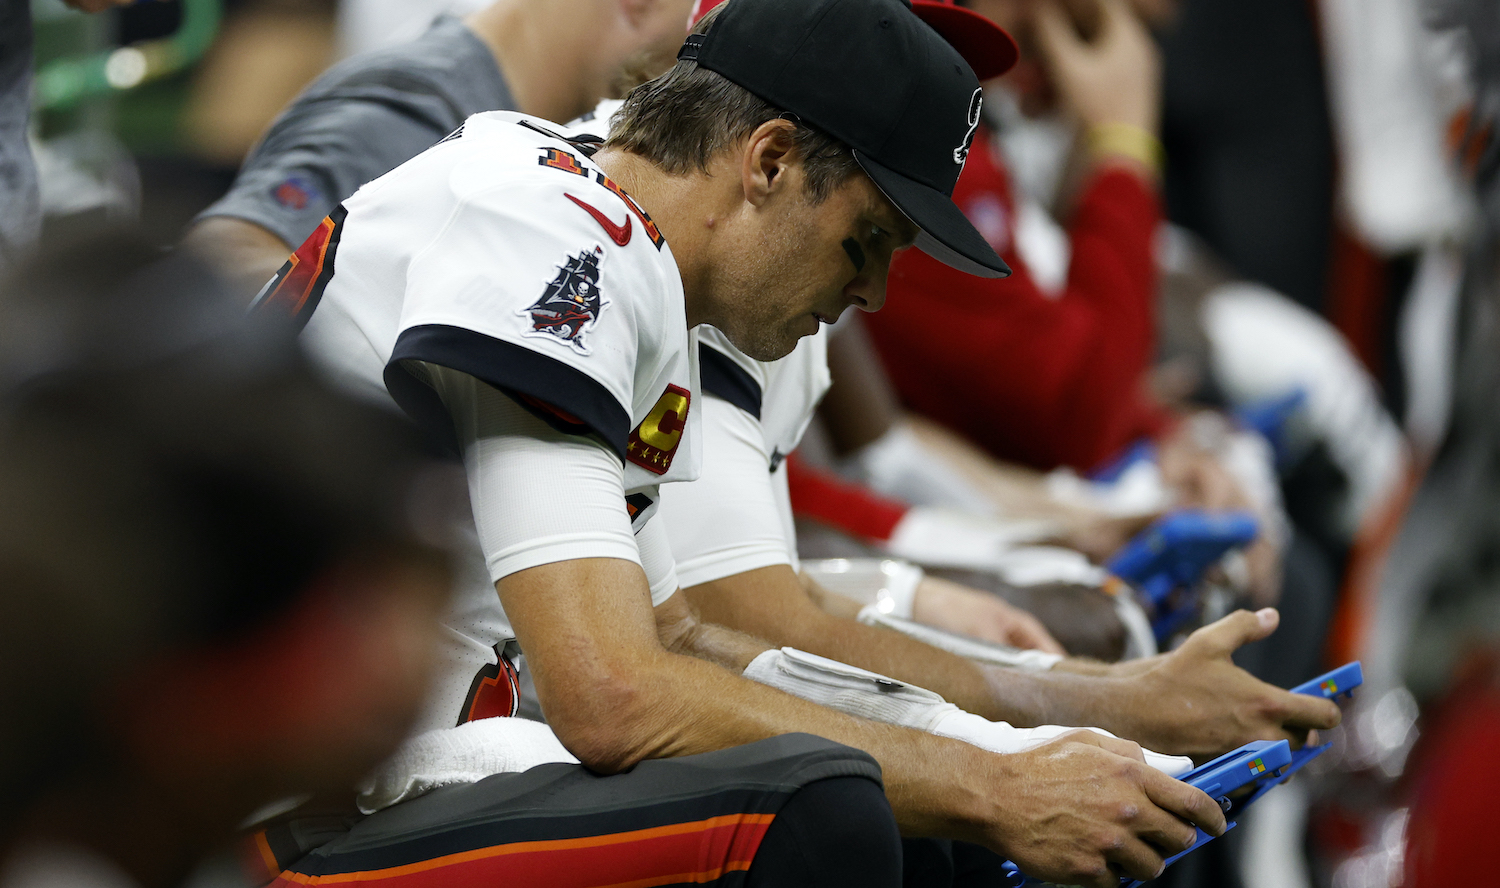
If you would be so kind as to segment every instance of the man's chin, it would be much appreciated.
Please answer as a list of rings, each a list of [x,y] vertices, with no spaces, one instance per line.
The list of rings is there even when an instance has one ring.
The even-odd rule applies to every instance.
[[[772,362],[791,354],[803,334],[795,334],[779,336],[766,335],[764,330],[730,332],[723,329],[726,336],[734,346],[747,356],[760,362]]]

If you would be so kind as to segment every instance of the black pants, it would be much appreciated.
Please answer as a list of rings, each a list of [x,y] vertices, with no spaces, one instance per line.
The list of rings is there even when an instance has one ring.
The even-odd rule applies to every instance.
[[[629,773],[602,777],[578,765],[544,765],[519,774],[499,774],[472,784],[448,786],[357,821],[281,870],[276,885],[307,884],[317,879],[408,886],[504,885],[508,888],[700,885],[794,888],[800,886],[896,888],[902,882],[901,844],[876,763],[864,753],[816,737],[794,734],[707,754],[643,762]],[[294,829],[287,828],[261,836],[263,848],[280,861],[296,854]]]

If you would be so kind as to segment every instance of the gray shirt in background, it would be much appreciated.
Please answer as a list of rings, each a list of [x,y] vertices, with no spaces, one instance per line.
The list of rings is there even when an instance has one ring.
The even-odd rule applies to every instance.
[[[229,192],[197,217],[227,216],[247,220],[272,231],[293,247],[299,245],[336,206],[362,186],[430,147],[475,113],[492,110],[515,110],[513,99],[489,47],[456,18],[442,17],[421,37],[403,45],[355,56],[326,71],[285,110],[250,154]]]

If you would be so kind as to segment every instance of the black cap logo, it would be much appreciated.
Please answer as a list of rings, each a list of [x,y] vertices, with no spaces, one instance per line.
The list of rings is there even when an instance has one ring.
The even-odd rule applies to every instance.
[[[954,149],[953,156],[955,164],[962,166],[966,161],[980,120],[983,100],[982,87],[975,90],[971,98],[968,114],[968,129],[960,146]]]

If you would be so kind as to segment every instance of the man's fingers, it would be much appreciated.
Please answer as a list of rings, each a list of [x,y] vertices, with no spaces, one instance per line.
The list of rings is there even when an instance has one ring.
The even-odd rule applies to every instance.
[[[1135,838],[1130,838],[1125,840],[1121,847],[1109,854],[1107,859],[1121,875],[1134,879],[1147,880],[1155,878],[1163,870],[1164,858],[1145,842]]]
[[[1163,857],[1172,856],[1188,849],[1195,844],[1197,837],[1197,829],[1174,816],[1164,816],[1162,822],[1145,826],[1137,831],[1137,835],[1143,840],[1163,852]]]
[[[1226,827],[1224,813],[1217,801],[1195,787],[1152,770],[1144,772],[1144,787],[1149,798],[1159,807],[1202,829],[1207,833],[1214,836],[1222,835]]]
[[[1115,754],[1145,764],[1144,753],[1138,743],[1091,730],[1079,729],[1058,736],[1056,741],[1073,741],[1093,745]]]
[[[1124,0],[1100,0],[1098,5],[1102,11],[1102,30],[1107,33],[1107,38],[1117,35],[1122,31],[1144,30],[1144,26],[1135,12]]]
[[[1314,696],[1287,692],[1281,704],[1285,707],[1282,723],[1289,728],[1304,733],[1309,730],[1326,730],[1335,727],[1341,722],[1342,713],[1337,704],[1330,700]]]
[[[1015,646],[1043,651],[1049,653],[1066,656],[1067,652],[1051,635],[1040,621],[1030,614],[1021,613],[1017,619],[1012,642]]]
[[[1240,610],[1226,616],[1217,621],[1194,632],[1184,645],[1203,649],[1209,656],[1229,654],[1245,644],[1265,638],[1274,632],[1279,624],[1279,612],[1273,608],[1265,608],[1255,612]]]
[[[1069,17],[1059,4],[1050,0],[1045,0],[1036,7],[1033,23],[1039,47],[1047,61],[1053,65],[1064,64],[1077,52],[1080,42]]]

